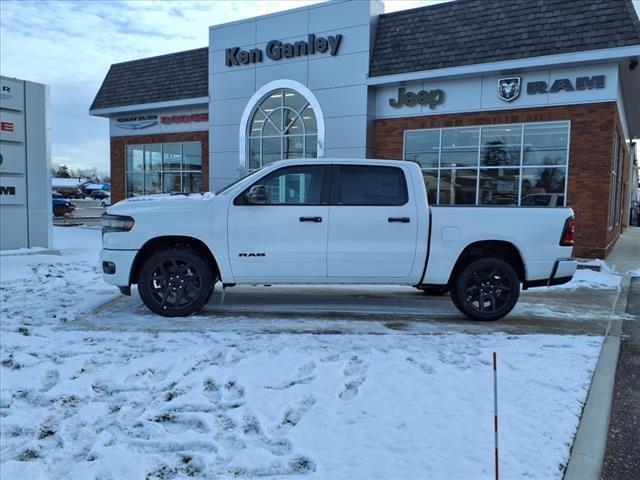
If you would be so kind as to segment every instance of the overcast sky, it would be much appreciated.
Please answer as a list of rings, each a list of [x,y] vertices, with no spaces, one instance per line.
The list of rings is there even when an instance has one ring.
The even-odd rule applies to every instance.
[[[75,168],[97,167],[101,172],[108,173],[109,159],[108,119],[89,116],[88,109],[111,64],[151,56],[208,46],[208,26],[298,7],[315,1],[292,0],[282,1],[82,1],[33,1],[1,0],[0,5],[0,73],[5,76],[29,80],[47,84],[51,86],[52,162]],[[387,2],[387,12],[440,2],[436,0],[392,0]]]
[[[285,1],[107,1],[33,1],[1,0],[0,5],[0,73],[5,76],[25,79],[47,84],[51,86],[52,162],[76,168],[96,167],[102,172],[107,173],[109,162],[108,119],[88,116],[88,109],[109,67],[113,63],[201,47],[208,45],[208,26],[293,8],[318,1],[289,0]],[[444,0],[386,0],[386,12],[437,3]],[[640,12],[640,0],[634,0],[635,7]]]

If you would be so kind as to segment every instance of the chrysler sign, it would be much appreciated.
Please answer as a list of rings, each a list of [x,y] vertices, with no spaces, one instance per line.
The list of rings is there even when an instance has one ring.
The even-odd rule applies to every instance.
[[[230,67],[262,62],[264,54],[272,60],[276,61],[285,58],[289,58],[313,55],[317,53],[329,53],[332,57],[337,54],[343,36],[340,34],[333,36],[321,37],[314,34],[309,34],[306,41],[302,40],[291,43],[284,43],[277,40],[272,40],[267,43],[264,51],[258,48],[247,50],[243,50],[238,47],[227,48],[225,54],[225,63],[227,67]]]
[[[118,118],[116,120],[116,125],[118,128],[130,130],[138,130],[148,128],[158,124],[159,122],[158,115],[141,115],[137,116],[130,116]]]

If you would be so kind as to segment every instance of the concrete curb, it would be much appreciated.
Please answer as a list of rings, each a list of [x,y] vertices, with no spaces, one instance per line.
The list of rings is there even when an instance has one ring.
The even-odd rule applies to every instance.
[[[622,320],[611,320],[607,328],[606,334],[580,421],[564,476],[564,480],[599,480],[601,473],[607,442],[614,389],[616,369],[620,350],[622,324]],[[631,276],[625,275],[621,283],[621,290],[612,308],[612,314],[625,314]]]

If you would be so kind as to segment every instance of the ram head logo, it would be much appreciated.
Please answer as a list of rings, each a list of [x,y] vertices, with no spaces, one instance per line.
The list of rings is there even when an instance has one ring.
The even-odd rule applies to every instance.
[[[498,96],[502,101],[510,102],[514,100],[519,96],[521,88],[521,77],[511,77],[509,78],[505,78],[499,79],[498,84]]]

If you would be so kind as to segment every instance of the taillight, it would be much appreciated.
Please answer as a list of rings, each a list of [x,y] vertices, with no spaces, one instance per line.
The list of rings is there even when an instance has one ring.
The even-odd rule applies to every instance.
[[[564,228],[561,237],[560,242],[560,246],[573,246],[574,244],[576,223],[575,222],[575,217],[568,217],[565,223]]]

